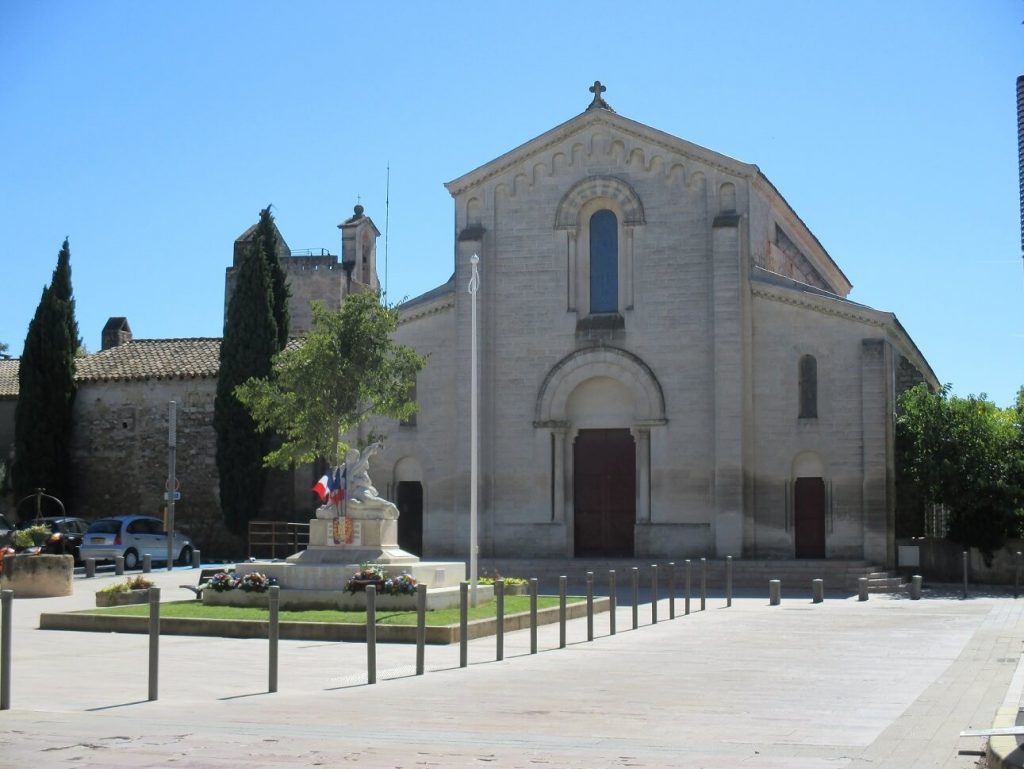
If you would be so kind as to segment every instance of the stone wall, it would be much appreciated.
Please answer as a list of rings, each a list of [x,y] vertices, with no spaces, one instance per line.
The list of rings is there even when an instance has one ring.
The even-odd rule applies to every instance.
[[[168,471],[168,402],[177,402],[177,439],[176,466],[182,497],[175,505],[176,527],[192,536],[201,550],[221,546],[224,535],[219,502],[219,484],[215,458],[215,436],[212,425],[216,380],[210,378],[84,383],[79,388],[74,407],[75,428],[71,448],[75,507],[69,514],[91,519],[112,515],[141,514],[162,516],[164,487]]]

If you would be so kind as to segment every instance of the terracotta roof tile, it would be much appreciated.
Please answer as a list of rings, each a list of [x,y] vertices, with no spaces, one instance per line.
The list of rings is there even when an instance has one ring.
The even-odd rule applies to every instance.
[[[76,382],[137,381],[153,379],[198,378],[216,377],[219,365],[220,338],[186,338],[182,339],[136,339],[101,352],[78,359],[76,363]]]
[[[18,370],[19,372],[19,359],[15,358],[8,359],[0,359],[0,399],[16,399],[19,389]]]

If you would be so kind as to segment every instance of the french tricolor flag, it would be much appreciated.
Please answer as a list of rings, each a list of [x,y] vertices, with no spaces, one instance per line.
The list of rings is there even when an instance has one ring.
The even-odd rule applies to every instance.
[[[312,491],[318,494],[322,503],[326,503],[328,496],[330,480],[328,475],[326,474],[321,477],[321,479],[312,487]]]
[[[327,488],[329,493],[330,502],[337,505],[341,504],[345,498],[347,486],[347,465],[345,466],[336,468],[334,472],[328,480]]]

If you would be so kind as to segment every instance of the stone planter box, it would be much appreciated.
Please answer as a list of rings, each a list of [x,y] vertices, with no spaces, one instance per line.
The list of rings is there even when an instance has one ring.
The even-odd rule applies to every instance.
[[[74,560],[71,555],[60,555],[40,554],[38,555],[8,555],[3,560],[3,573],[0,579],[0,588],[13,590],[16,598],[50,597],[71,595]]]
[[[143,589],[139,590],[134,590],[118,592],[96,592],[96,607],[104,607],[117,606],[147,603],[149,594],[148,589]]]

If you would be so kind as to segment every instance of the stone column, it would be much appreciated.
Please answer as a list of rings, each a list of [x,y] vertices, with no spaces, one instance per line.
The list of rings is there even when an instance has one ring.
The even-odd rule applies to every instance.
[[[714,409],[713,440],[714,462],[714,527],[716,557],[742,554],[743,534],[744,379],[747,375],[744,364],[744,308],[740,217],[734,213],[717,216],[713,222],[711,244],[712,306],[711,329],[713,357]]]
[[[862,526],[864,549],[864,559],[891,568],[895,566],[893,485],[894,481],[893,433],[894,411],[894,385],[891,347],[882,339],[864,339],[862,343],[861,371],[862,465],[863,470],[862,493]]]
[[[641,427],[635,427],[630,430],[635,442],[636,484],[635,502],[636,506],[636,524],[651,523],[650,470],[650,429]]]
[[[577,296],[577,275],[578,241],[576,230],[567,230],[567,311],[572,312],[576,311],[578,303]]]
[[[553,441],[553,463],[552,472],[554,493],[553,498],[552,521],[557,522],[565,522],[565,507],[567,495],[566,480],[566,439],[567,425],[560,425],[551,428],[551,434]]]
[[[623,302],[625,309],[630,310],[634,309],[634,261],[633,257],[634,253],[634,232],[633,227],[623,227],[623,242],[621,250],[622,257],[624,261],[623,282]]]

